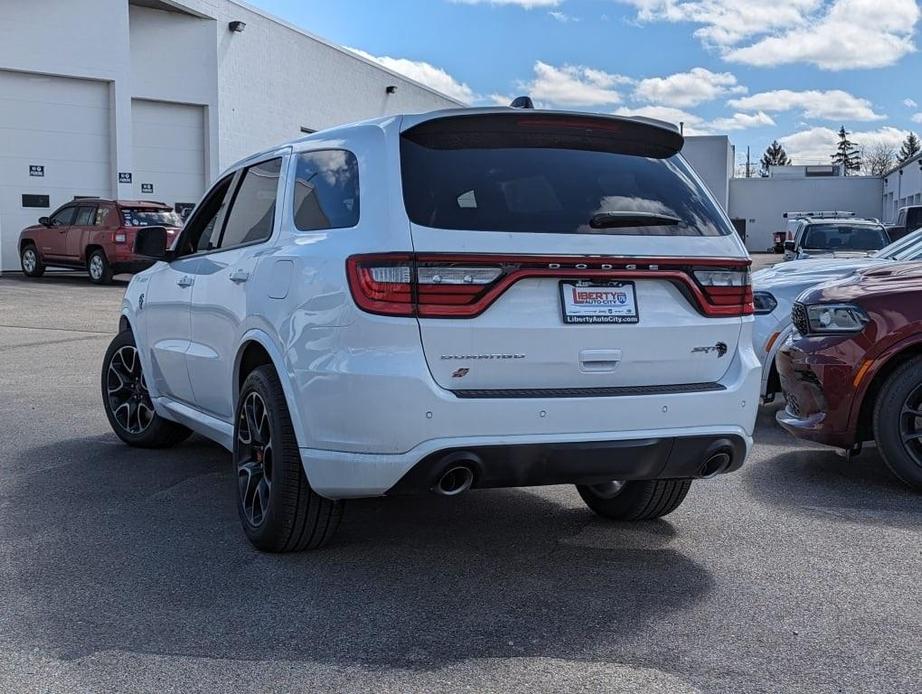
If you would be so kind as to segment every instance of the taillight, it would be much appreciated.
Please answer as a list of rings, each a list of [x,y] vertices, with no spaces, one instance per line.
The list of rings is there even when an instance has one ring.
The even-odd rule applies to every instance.
[[[415,263],[410,256],[389,255],[379,256],[350,257],[347,262],[347,269],[351,291],[356,304],[365,311],[386,315],[401,316],[415,316],[415,304],[411,279]]]
[[[447,262],[440,262],[400,255],[354,256],[348,260],[348,272],[353,296],[359,308],[374,313],[399,316],[442,317],[472,317],[484,309],[479,303],[488,288],[504,275],[503,267],[463,265]]]
[[[704,307],[705,312],[711,315],[726,315],[730,316],[749,315],[754,313],[752,288],[748,269],[697,269],[693,271],[694,276],[701,288],[710,306]]]
[[[429,318],[470,318],[481,314],[511,285],[524,278],[585,279],[593,281],[648,279],[667,281],[678,287],[701,314],[716,317],[752,315],[753,299],[747,261],[731,259],[628,258],[466,255],[393,253],[352,256],[347,261],[347,272],[351,292],[356,305],[364,311],[381,315]]]
[[[117,243],[125,243],[126,241],[126,234],[123,232],[117,232],[114,236],[114,242]]]

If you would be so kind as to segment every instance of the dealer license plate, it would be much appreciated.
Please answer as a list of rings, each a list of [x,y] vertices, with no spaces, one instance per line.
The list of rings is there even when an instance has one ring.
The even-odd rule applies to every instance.
[[[560,286],[562,314],[564,322],[573,324],[580,323],[639,323],[636,299],[634,282],[613,282],[561,281]]]

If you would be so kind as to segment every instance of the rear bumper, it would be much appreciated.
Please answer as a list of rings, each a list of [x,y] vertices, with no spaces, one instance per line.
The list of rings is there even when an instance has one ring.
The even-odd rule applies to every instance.
[[[114,273],[139,273],[151,267],[155,261],[132,258],[134,259],[112,260],[111,265]]]
[[[742,466],[748,447],[747,441],[739,435],[719,436],[711,435],[585,442],[481,446],[443,450],[431,453],[415,465],[388,491],[388,495],[420,494],[430,492],[447,470],[460,464],[472,468],[474,478],[472,488],[520,487],[559,484],[593,484],[614,480],[641,480],[701,477],[735,471]],[[720,453],[728,456],[728,462],[713,469],[705,469],[705,463]]]
[[[563,436],[470,437],[427,442],[404,454],[394,455],[345,453],[302,448],[301,456],[312,486],[320,494],[333,499],[423,493],[429,491],[451,462],[445,458],[454,453],[465,453],[475,473],[474,488],[514,487],[559,484],[592,483],[616,479],[623,480],[690,478],[701,476],[703,464],[716,452],[727,452],[731,457],[730,465],[719,472],[731,472],[740,468],[752,446],[751,434],[741,427],[616,432]]]

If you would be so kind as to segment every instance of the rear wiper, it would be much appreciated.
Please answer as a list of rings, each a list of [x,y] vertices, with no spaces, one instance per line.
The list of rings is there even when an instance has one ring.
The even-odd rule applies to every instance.
[[[590,220],[590,228],[597,229],[648,226],[672,226],[680,224],[682,220],[677,217],[655,213],[639,211],[609,211],[595,214]]]

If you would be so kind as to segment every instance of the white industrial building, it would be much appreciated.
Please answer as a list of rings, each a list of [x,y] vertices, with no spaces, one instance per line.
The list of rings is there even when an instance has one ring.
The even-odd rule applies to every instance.
[[[687,137],[683,153],[718,201],[725,209],[750,250],[755,252],[766,251],[773,245],[773,232],[785,229],[784,213],[799,210],[846,210],[867,218],[875,218],[887,223],[895,221],[897,211],[901,206],[922,203],[922,156],[918,155],[885,176],[845,176],[834,166],[796,166],[772,167],[768,176],[734,177],[735,150],[726,136]]]
[[[883,178],[883,214],[888,222],[895,221],[899,208],[910,205],[922,205],[922,153],[918,153],[890,171]]]
[[[222,169],[250,152],[337,124],[398,112],[416,112],[458,106],[455,100],[234,0],[0,0],[0,270],[19,269],[16,241],[21,229],[77,195],[161,200],[171,204],[196,203],[209,182]]]

